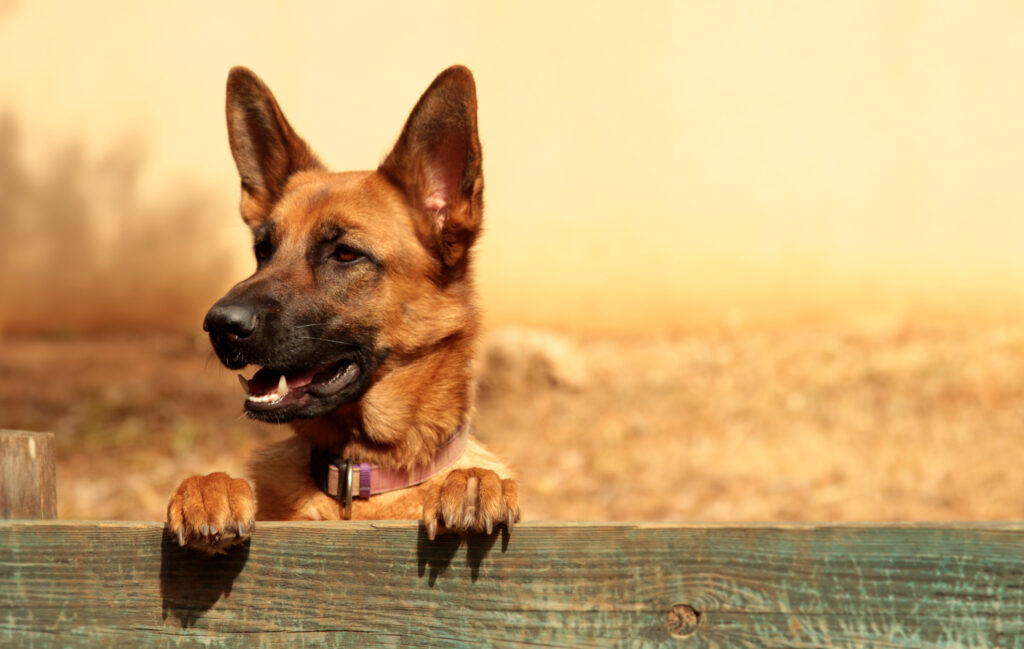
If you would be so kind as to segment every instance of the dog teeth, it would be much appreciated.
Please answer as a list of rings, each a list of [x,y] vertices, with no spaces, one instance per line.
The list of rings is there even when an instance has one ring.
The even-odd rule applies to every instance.
[[[283,375],[281,376],[275,391],[264,395],[254,395],[248,389],[248,384],[240,374],[239,378],[246,390],[247,396],[247,400],[252,403],[267,404],[273,404],[282,401],[289,392],[289,388],[287,384],[287,378]]]
[[[250,395],[247,397],[247,401],[254,403],[268,404],[275,403],[281,400],[281,396],[275,392],[268,394],[259,396],[255,395]]]

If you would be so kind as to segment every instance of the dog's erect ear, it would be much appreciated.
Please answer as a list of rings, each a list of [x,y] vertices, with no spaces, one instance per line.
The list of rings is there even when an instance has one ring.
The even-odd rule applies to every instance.
[[[322,168],[321,164],[304,140],[297,135],[288,122],[268,87],[251,71],[243,67],[233,67],[227,79],[226,110],[230,147],[241,179],[242,195],[240,206],[242,218],[252,228],[265,221],[275,203],[279,199],[290,175],[305,169]]]
[[[463,66],[453,66],[440,74],[425,92],[413,110],[394,148],[378,170],[404,191],[408,199],[421,217],[418,221],[419,235],[437,251],[445,267],[450,271],[464,269],[468,251],[480,229],[483,207],[483,186],[481,149],[477,129],[477,107],[475,85],[471,72]]]

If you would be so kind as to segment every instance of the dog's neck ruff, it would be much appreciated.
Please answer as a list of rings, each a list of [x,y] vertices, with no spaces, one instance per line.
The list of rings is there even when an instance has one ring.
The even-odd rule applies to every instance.
[[[310,448],[310,470],[314,481],[320,490],[343,504],[345,517],[350,518],[352,499],[366,500],[374,495],[415,486],[426,481],[452,466],[462,456],[468,442],[469,422],[460,427],[447,441],[443,443],[429,463],[408,471],[391,470],[367,463],[355,463],[331,452],[315,448]]]

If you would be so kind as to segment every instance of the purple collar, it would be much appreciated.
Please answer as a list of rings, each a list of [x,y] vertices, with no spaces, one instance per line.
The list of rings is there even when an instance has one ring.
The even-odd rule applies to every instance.
[[[467,422],[442,445],[429,463],[415,468],[410,471],[397,471],[365,463],[356,463],[324,450],[310,448],[310,470],[314,481],[321,490],[344,505],[344,518],[350,518],[352,498],[367,500],[373,495],[418,485],[437,475],[455,463],[464,452],[467,444],[469,427]]]

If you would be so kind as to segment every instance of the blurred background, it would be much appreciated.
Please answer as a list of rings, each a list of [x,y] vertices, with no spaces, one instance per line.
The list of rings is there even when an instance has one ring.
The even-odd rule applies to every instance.
[[[334,169],[373,168],[389,150],[414,102],[438,72],[457,61],[477,76],[487,192],[486,230],[476,258],[488,332],[481,350],[478,434],[519,468],[530,518],[734,520],[1019,518],[1024,507],[1024,480],[1015,460],[1024,436],[1024,260],[1019,252],[1024,234],[1024,7],[1008,2],[793,2],[477,3],[102,3],[0,1],[0,426],[58,433],[60,516],[84,518],[160,518],[170,489],[186,474],[221,469],[242,472],[250,449],[288,433],[244,420],[236,381],[212,356],[198,326],[208,305],[253,269],[249,235],[237,215],[238,181],[227,145],[223,111],[225,74],[233,64],[250,66],[270,85],[293,125]]]

